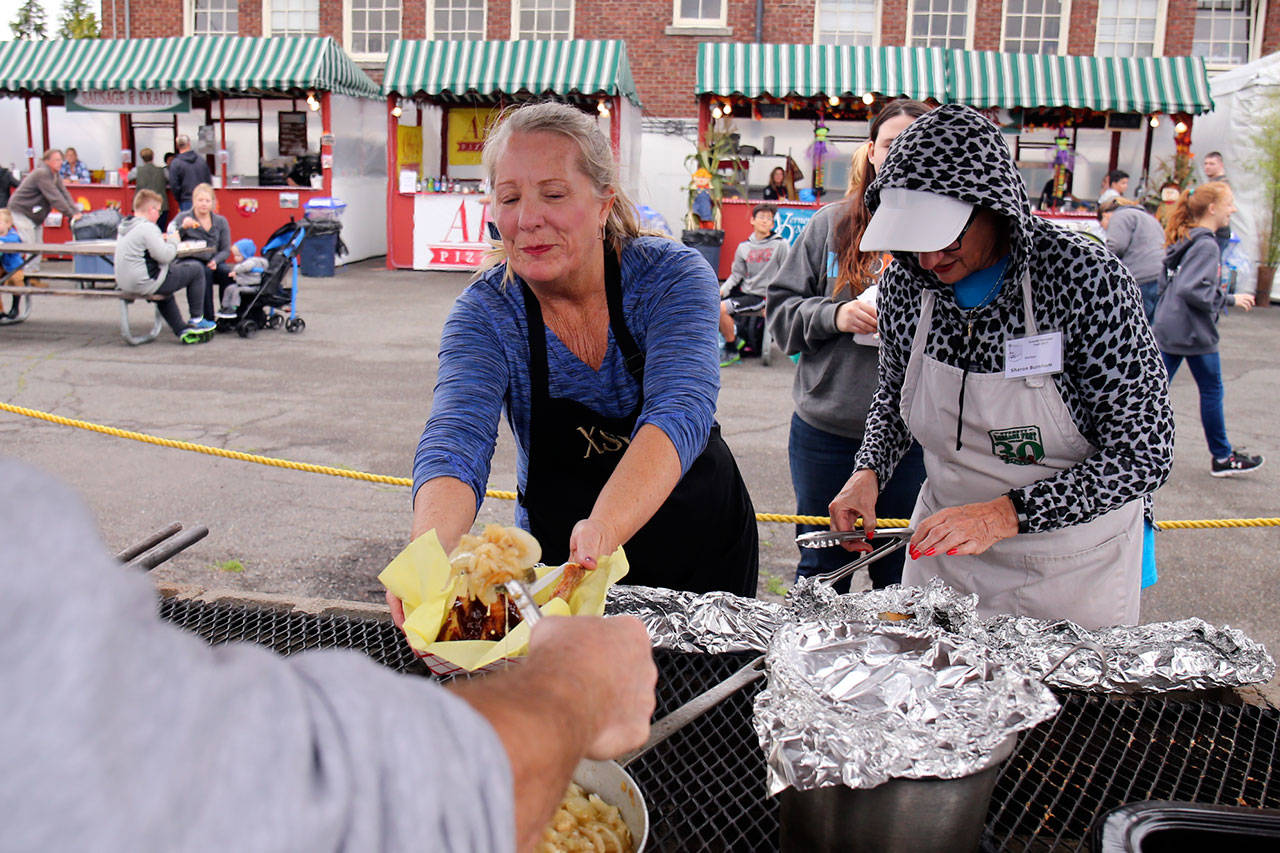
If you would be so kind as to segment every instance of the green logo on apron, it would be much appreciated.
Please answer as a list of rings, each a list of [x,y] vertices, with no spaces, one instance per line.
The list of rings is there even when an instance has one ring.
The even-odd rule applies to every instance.
[[[993,454],[1007,464],[1024,465],[1041,463],[1045,455],[1040,427],[1032,425],[988,431],[991,440]]]

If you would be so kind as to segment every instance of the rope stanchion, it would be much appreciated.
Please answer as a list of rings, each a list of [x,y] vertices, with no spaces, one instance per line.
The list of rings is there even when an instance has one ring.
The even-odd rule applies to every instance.
[[[0,411],[97,433],[154,445],[273,467],[381,484],[412,487],[412,479],[363,472],[350,469],[304,463],[154,436],[144,433],[111,427],[0,402]],[[1280,516],[1266,518],[1158,521],[1155,526],[1160,530],[1280,527]],[[830,517],[771,513],[756,513],[757,522],[765,523],[798,524],[828,526]],[[485,497],[506,500],[515,500],[517,496],[513,491],[488,489]],[[876,522],[882,528],[908,526],[909,519],[883,518]]]

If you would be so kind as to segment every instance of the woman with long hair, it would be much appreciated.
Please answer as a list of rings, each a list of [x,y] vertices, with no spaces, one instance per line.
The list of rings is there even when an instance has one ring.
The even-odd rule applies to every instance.
[[[791,473],[799,514],[823,515],[853,469],[853,461],[863,439],[866,417],[877,382],[877,328],[874,286],[886,264],[887,255],[859,250],[859,242],[870,218],[862,198],[898,133],[931,108],[920,102],[903,99],[888,103],[871,122],[868,140],[854,152],[849,190],[844,200],[818,210],[806,226],[768,290],[767,309],[771,333],[787,353],[800,355],[792,393],[796,408],[791,423],[788,448]],[[909,517],[925,473],[919,447],[914,445],[882,492],[878,508],[884,517]],[[850,557],[842,549],[801,550],[797,578],[828,571],[846,563]],[[879,588],[899,581],[902,569],[901,551],[870,566],[873,584]],[[810,525],[797,525],[798,533],[823,528]]]
[[[779,165],[771,171],[769,181],[764,190],[763,195],[766,200],[794,200],[786,180],[786,170]]]
[[[1171,382],[1182,361],[1186,361],[1199,390],[1201,422],[1211,455],[1210,474],[1216,477],[1226,477],[1260,468],[1264,461],[1263,456],[1251,455],[1232,447],[1226,436],[1217,320],[1228,304],[1251,310],[1254,304],[1253,294],[1230,294],[1219,284],[1220,249],[1213,233],[1227,224],[1236,209],[1231,188],[1223,182],[1211,182],[1183,192],[1171,210],[1165,231],[1167,249],[1164,264],[1166,276],[1151,325]]]
[[[227,219],[218,213],[216,197],[213,187],[207,183],[200,183],[192,191],[191,206],[179,212],[169,225],[169,231],[177,234],[184,240],[201,240],[210,248],[200,253],[184,257],[179,263],[200,264],[205,281],[204,308],[203,316],[206,323],[214,323],[215,312],[214,291],[215,283],[219,288],[219,295],[233,280],[230,276],[230,266],[226,263],[231,251],[230,229]]]

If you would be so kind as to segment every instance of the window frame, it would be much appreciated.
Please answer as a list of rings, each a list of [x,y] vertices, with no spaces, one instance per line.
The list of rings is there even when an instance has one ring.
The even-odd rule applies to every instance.
[[[1059,40],[1057,52],[1052,54],[1027,54],[1030,55],[1068,55],[1068,44],[1070,33],[1071,6],[1072,0],[1061,0],[1061,15],[1059,31]],[[1006,46],[1008,10],[1008,0],[1002,0],[1000,51],[1009,52]]]
[[[272,9],[272,4],[275,0],[262,0],[262,11],[261,15],[262,25],[262,33],[263,37],[269,37],[274,34],[271,21]],[[317,7],[317,28],[315,33],[307,34],[303,36],[280,36],[283,37],[318,37],[321,32],[320,17],[321,5],[320,0],[314,0]],[[344,8],[347,4],[344,1]]]
[[[186,0],[183,4],[183,27],[184,35],[189,37],[197,34],[194,31],[195,8],[196,0]],[[238,2],[235,0],[228,0],[229,4],[235,6],[237,14],[237,32],[230,35],[239,35],[238,28]]]
[[[360,61],[385,60],[388,55],[388,51],[376,52],[358,52],[353,49],[353,28],[354,0],[343,0],[343,45],[352,58]],[[404,0],[397,0],[399,7],[399,27],[396,33],[390,40],[392,41],[403,38],[405,5]]]
[[[1155,31],[1153,37],[1153,48],[1152,57],[1164,57],[1169,0],[1157,0],[1157,14]],[[1107,0],[1099,0],[1095,20],[1094,57],[1112,56],[1116,54],[1102,54],[1099,49],[1101,6]]]
[[[680,15],[681,0],[672,0],[672,19],[671,26],[675,28],[690,29],[722,28],[727,27],[727,8],[729,0],[720,0],[720,13],[718,19],[700,18],[685,18]]]
[[[974,29],[977,0],[965,0],[966,6],[965,16],[966,20],[964,44],[963,49],[972,50],[974,42]],[[913,44],[913,25],[916,14],[914,8],[915,0],[907,0],[907,12],[905,36],[904,40],[907,47],[922,46]],[[922,45],[927,48],[933,45]],[[956,49],[944,47],[943,49]]]
[[[439,40],[438,33],[434,26],[434,17],[438,0],[425,0],[426,14],[425,36],[427,40]],[[484,0],[479,0],[478,4],[481,12],[481,31],[478,39],[462,39],[467,41],[478,40],[485,40],[488,36],[488,17],[487,13],[488,3]]]
[[[871,46],[876,47],[881,46],[881,21],[883,13],[883,0],[873,0],[874,10],[874,17]],[[814,7],[814,23],[812,41],[814,45],[827,44],[818,40],[821,30],[820,26],[819,13],[822,0],[815,0]]]
[[[521,10],[521,4],[525,0],[511,0],[510,40],[530,39],[539,40],[536,36],[532,37],[521,35],[519,28],[519,18]],[[576,0],[569,0],[569,30],[566,40],[571,40],[575,38],[576,26]],[[561,40],[559,39],[546,39],[550,40]]]
[[[1203,57],[1208,70],[1215,71],[1222,71],[1236,68],[1253,61],[1261,56],[1261,45],[1264,33],[1262,32],[1266,19],[1268,0],[1248,0],[1250,7],[1250,24],[1251,30],[1249,38],[1246,43],[1247,57],[1242,63],[1233,64],[1217,62],[1212,62],[1208,56]],[[1200,10],[1195,8],[1193,17],[1192,56],[1196,56],[1194,49],[1195,40],[1194,31],[1197,16]]]

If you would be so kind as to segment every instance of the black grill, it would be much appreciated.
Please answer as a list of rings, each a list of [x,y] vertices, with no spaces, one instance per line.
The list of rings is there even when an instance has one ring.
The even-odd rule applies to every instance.
[[[1261,709],[1165,698],[1120,699],[1065,693],[1060,714],[1025,735],[1003,769],[993,797],[983,844],[988,851],[1086,850],[1088,829],[1096,815],[1128,802],[1154,798],[1280,809],[1280,773],[1275,772],[1280,713]],[[651,849],[661,851],[764,851],[777,849],[778,814],[775,802],[766,795],[764,764],[751,723],[751,702],[763,683],[756,682],[629,767],[647,797],[651,816]],[[216,643],[245,640],[268,646],[284,654],[315,648],[352,648],[399,672],[430,675],[389,621],[338,616],[318,616],[271,609],[167,599],[161,605],[161,616]],[[662,715],[733,673],[755,655],[693,655],[659,652],[658,715]]]

